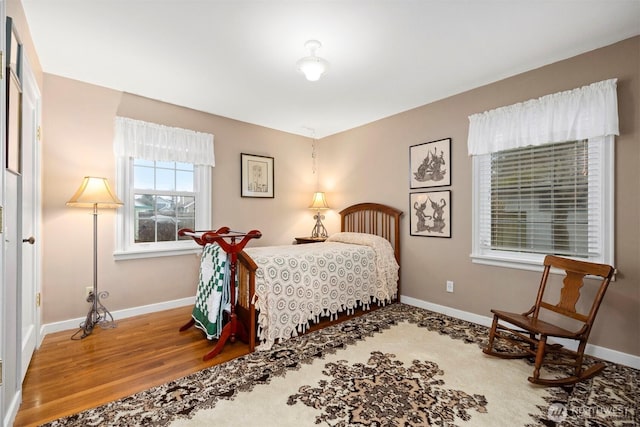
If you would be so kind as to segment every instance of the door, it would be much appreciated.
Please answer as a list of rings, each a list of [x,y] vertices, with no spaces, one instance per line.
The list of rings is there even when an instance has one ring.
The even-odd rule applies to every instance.
[[[39,261],[40,247],[39,218],[40,206],[39,140],[38,136],[39,120],[39,93],[33,74],[26,58],[24,58],[23,77],[22,112],[22,163],[21,198],[22,206],[18,208],[22,212],[21,225],[22,232],[21,239],[22,244],[21,265],[21,383],[26,373],[32,356],[39,341],[39,325],[40,321],[39,302]]]
[[[20,404],[21,379],[19,375],[20,369],[20,354],[19,311],[18,305],[20,298],[18,291],[19,273],[17,267],[19,263],[19,255],[21,233],[18,226],[19,221],[18,208],[20,175],[6,169],[5,176],[5,198],[4,221],[4,263],[5,267],[3,288],[4,307],[2,331],[4,335],[3,346],[4,353],[3,370],[3,410],[4,414],[3,425],[10,426]]]

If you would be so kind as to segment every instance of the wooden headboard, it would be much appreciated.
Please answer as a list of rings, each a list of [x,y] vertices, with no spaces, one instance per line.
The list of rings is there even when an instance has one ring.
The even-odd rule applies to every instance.
[[[366,233],[376,235],[384,238],[390,242],[393,248],[397,262],[400,264],[400,218],[403,212],[395,208],[377,203],[361,203],[346,208],[340,212],[341,218],[341,231]]]

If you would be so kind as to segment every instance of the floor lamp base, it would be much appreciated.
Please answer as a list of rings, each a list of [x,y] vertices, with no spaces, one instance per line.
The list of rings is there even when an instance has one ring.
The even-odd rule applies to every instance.
[[[79,326],[83,332],[80,338],[84,338],[88,336],[92,333],[95,326],[99,326],[104,329],[115,328],[117,325],[113,317],[106,307],[100,302],[100,298],[105,298],[109,295],[107,291],[103,291],[96,294],[90,293],[87,298],[87,302],[91,302],[92,306],[88,313],[84,322]]]

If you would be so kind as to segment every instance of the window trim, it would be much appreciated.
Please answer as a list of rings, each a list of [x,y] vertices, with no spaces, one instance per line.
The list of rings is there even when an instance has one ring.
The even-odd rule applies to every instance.
[[[472,251],[470,255],[473,263],[526,270],[540,271],[545,254],[523,253],[482,248],[480,244],[480,221],[478,213],[480,208],[480,192],[481,182],[478,165],[480,161],[479,156],[473,156],[472,169]],[[602,207],[602,215],[599,226],[602,233],[601,246],[601,256],[597,258],[591,258],[587,261],[614,265],[615,228],[614,224],[615,216],[614,194],[615,182],[615,164],[614,135],[596,138],[589,138],[590,142],[595,141],[600,150],[599,154],[602,160],[602,178],[600,184],[600,198],[599,202]]]
[[[193,239],[170,242],[133,243],[132,239],[133,235],[131,230],[132,226],[131,214],[133,195],[133,157],[118,157],[116,163],[116,182],[117,194],[125,203],[124,207],[116,211],[116,244],[113,256],[116,261],[122,260],[194,254],[200,253],[201,248]],[[211,167],[206,165],[194,165],[195,181],[195,194],[197,203],[196,214],[196,229],[211,229],[211,223],[211,172]]]

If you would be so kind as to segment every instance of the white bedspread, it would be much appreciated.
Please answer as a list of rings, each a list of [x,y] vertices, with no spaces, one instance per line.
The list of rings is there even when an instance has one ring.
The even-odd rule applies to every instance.
[[[341,232],[332,235],[325,241],[329,242],[333,242],[331,241],[353,244],[370,246],[375,252],[376,258],[375,262],[378,282],[376,285],[377,293],[374,297],[380,301],[389,301],[397,296],[398,273],[399,267],[395,258],[395,254],[390,242],[381,237],[369,234],[350,232]]]
[[[379,236],[357,233],[337,233],[323,243],[249,248],[244,249],[258,265],[256,273],[256,308],[258,312],[258,350],[270,349],[276,339],[283,340],[305,331],[311,321],[317,321],[320,316],[333,316],[340,312],[360,307],[367,308],[371,302],[387,303],[397,295],[398,267],[390,243]]]

